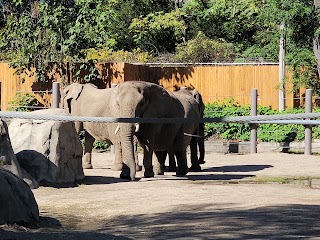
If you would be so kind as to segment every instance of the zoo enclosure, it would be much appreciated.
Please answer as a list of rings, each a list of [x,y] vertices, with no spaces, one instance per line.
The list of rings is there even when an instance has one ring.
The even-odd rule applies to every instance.
[[[7,118],[19,118],[43,120],[66,121],[98,122],[103,123],[122,123],[126,122],[135,123],[189,123],[212,122],[218,122],[239,123],[243,124],[246,123],[250,125],[251,131],[251,136],[250,140],[251,148],[250,153],[257,153],[257,132],[258,124],[264,124],[268,123],[275,124],[301,124],[305,126],[305,155],[310,155],[312,152],[312,125],[320,125],[320,120],[309,120],[311,119],[320,117],[320,113],[311,113],[312,109],[312,89],[306,89],[306,114],[295,114],[269,115],[257,116],[257,99],[258,93],[257,89],[252,89],[251,94],[251,116],[228,117],[218,118],[201,118],[197,119],[185,118],[121,118],[101,117],[73,116],[51,115],[35,113],[8,112],[0,111],[0,117]],[[53,107],[56,108],[60,106],[58,105],[60,96],[59,91],[59,83],[55,82],[53,88]]]
[[[221,100],[228,98],[232,98],[241,105],[245,105],[250,104],[250,91],[254,88],[259,89],[258,105],[263,106],[270,106],[274,109],[278,108],[279,99],[278,88],[279,83],[278,76],[279,68],[277,64],[253,64],[208,64],[196,65],[176,64],[172,65],[132,64],[120,62],[121,63],[100,63],[96,64],[96,69],[99,74],[100,78],[90,82],[101,88],[110,88],[112,83],[118,84],[125,81],[146,81],[160,84],[166,89],[172,91],[181,86],[188,86],[196,88],[202,95],[205,103]],[[75,70],[71,68],[69,63],[64,70],[51,72],[47,74],[45,82],[39,82],[35,81],[35,76],[29,77],[25,75],[19,76],[15,74],[15,70],[9,67],[9,63],[0,63],[1,110],[7,110],[8,106],[8,102],[12,101],[16,92],[29,93],[34,93],[41,104],[46,108],[51,107],[52,82],[60,82],[62,85],[70,83],[74,80]],[[291,91],[293,85],[286,83],[286,107],[293,107],[300,106],[303,101],[303,97],[299,93],[295,94]],[[85,69],[79,69],[80,73],[76,80],[81,80],[87,73]],[[286,75],[290,78],[290,72]]]

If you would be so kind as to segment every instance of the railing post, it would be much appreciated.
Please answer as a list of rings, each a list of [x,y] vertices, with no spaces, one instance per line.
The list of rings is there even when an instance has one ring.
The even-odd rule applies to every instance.
[[[310,125],[305,125],[305,150],[304,154],[307,155],[311,155],[312,153],[312,126]],[[305,113],[311,113],[312,111],[312,89],[306,89],[305,96]]]
[[[111,144],[110,149],[110,153],[115,154],[115,149],[113,144]],[[117,84],[113,83],[111,84],[111,88],[116,88],[117,86]]]
[[[52,108],[59,108],[60,98],[60,86],[59,82],[53,82],[52,87]]]
[[[250,124],[251,133],[250,138],[250,153],[257,153],[257,124]],[[251,116],[257,116],[257,101],[258,93],[257,89],[252,89],[251,92]]]

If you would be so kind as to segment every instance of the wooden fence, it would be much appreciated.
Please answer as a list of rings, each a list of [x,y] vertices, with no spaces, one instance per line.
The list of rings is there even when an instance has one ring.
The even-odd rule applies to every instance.
[[[196,88],[202,95],[205,103],[231,98],[235,99],[238,103],[242,105],[250,103],[250,93],[252,88],[257,88],[259,96],[258,100],[258,104],[262,106],[270,106],[274,109],[278,108],[279,95],[278,88],[279,84],[278,75],[278,65],[214,65],[192,66],[160,66],[142,65],[123,63],[100,63],[95,66],[102,79],[97,79],[91,82],[101,88],[111,87],[111,83],[118,83],[135,80],[142,81],[146,81],[160,84],[168,90],[172,91],[181,86],[186,86]],[[9,68],[8,63],[2,62],[0,66],[1,100],[1,110],[7,110],[8,106],[8,102],[12,100],[17,91],[26,92],[35,92],[39,101],[46,107],[50,107],[51,101],[51,91],[52,81],[56,81],[61,82],[61,74],[50,74],[51,78],[46,82],[36,82],[34,77],[18,76],[14,74],[14,69]],[[291,107],[299,105],[299,101],[295,100],[291,91],[292,87],[287,83],[286,102],[286,106]],[[64,72],[67,85],[71,82],[73,77],[73,72],[67,68]],[[80,75],[84,76],[87,72],[83,71]]]

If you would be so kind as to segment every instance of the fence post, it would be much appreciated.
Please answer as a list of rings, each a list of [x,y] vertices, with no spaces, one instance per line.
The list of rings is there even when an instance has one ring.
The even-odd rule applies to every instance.
[[[257,153],[257,124],[250,124],[251,133],[250,138],[250,153]],[[257,101],[258,93],[257,89],[252,89],[251,92],[251,116],[257,116]]]
[[[305,155],[311,155],[312,153],[312,126],[310,125],[305,125]],[[312,89],[306,89],[305,96],[305,113],[311,113],[312,111]]]
[[[110,149],[110,153],[115,154],[115,149],[113,144],[111,144]],[[117,84],[113,83],[111,84],[111,88],[116,88],[117,86]]]
[[[52,87],[52,108],[59,108],[60,98],[60,86],[59,82],[53,82]]]

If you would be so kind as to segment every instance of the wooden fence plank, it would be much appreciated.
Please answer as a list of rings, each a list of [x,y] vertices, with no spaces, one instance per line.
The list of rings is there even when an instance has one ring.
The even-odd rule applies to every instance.
[[[226,98],[232,98],[241,105],[250,104],[250,93],[252,88],[258,88],[258,104],[262,106],[270,106],[274,109],[278,109],[278,65],[231,65],[224,66],[218,65],[188,66],[184,67],[178,66],[162,67],[164,66],[154,67],[146,65],[129,64],[121,63],[100,63],[96,65],[102,80],[91,82],[102,88],[107,88],[111,86],[111,83],[120,83],[126,81],[146,81],[160,84],[166,89],[172,91],[176,88],[183,86],[196,88],[202,95],[205,103],[216,101],[220,101]],[[26,77],[23,83],[22,78],[14,74],[14,70],[9,67],[8,63],[0,62],[0,69],[1,95],[1,110],[7,110],[8,102],[13,99],[16,91],[23,91],[30,92],[36,89],[46,90],[46,93],[37,94],[37,98],[47,107],[50,107],[51,101],[50,93],[52,82],[46,83],[40,83],[36,82],[34,77]],[[287,107],[294,107],[293,93],[289,90],[293,88],[288,83],[287,87],[286,100]],[[53,73],[54,79],[60,82],[61,78],[56,74]],[[66,75],[72,78],[72,72]],[[73,80],[67,79],[69,83]]]

